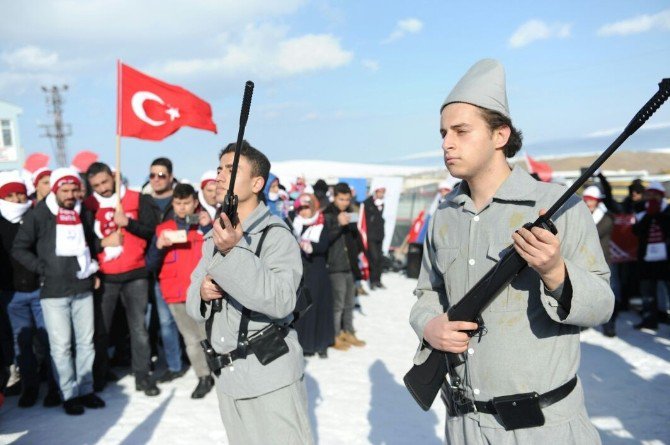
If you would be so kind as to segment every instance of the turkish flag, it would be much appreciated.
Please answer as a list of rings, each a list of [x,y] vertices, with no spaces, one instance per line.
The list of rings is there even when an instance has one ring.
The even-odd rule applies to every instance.
[[[192,93],[178,86],[172,85],[146,75],[125,64],[118,62],[118,124],[117,133],[121,136],[127,136],[150,140],[161,140],[174,133],[184,126],[217,132],[216,126],[212,120],[212,112],[209,104]]]
[[[546,182],[551,182],[553,171],[549,164],[537,161],[532,158],[526,153],[526,161],[529,173],[536,173],[539,177],[541,181]]]

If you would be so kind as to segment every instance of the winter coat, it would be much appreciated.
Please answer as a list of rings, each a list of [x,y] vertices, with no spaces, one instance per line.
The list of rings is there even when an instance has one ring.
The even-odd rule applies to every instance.
[[[68,297],[93,290],[94,275],[84,279],[78,279],[76,273],[81,269],[75,256],[62,257],[56,255],[56,216],[52,214],[44,200],[38,203],[34,210],[26,214],[16,236],[12,250],[13,257],[28,270],[39,275],[43,285],[40,295],[41,298],[53,298]],[[95,258],[92,247],[96,238],[93,232],[93,215],[82,205],[80,218],[82,223],[87,244],[91,252],[91,257]]]
[[[363,250],[363,246],[359,231],[355,223],[351,223],[345,226],[341,226],[338,221],[337,216],[341,212],[333,203],[326,208],[324,214],[329,236],[328,263],[329,273],[347,272],[351,271],[356,279],[361,279],[361,273],[358,263],[358,256]]]
[[[366,221],[367,239],[370,241],[381,243],[384,239],[385,233],[384,224],[385,226],[385,221],[383,217],[383,206],[381,211],[378,209],[374,202],[374,197],[370,195],[364,202],[364,212]]]
[[[11,252],[14,241],[22,222],[12,223],[4,218],[0,214],[0,290],[10,291],[29,292],[35,291],[40,288],[39,276],[35,273],[29,270],[15,259],[11,254]],[[29,210],[23,218],[31,211]]]

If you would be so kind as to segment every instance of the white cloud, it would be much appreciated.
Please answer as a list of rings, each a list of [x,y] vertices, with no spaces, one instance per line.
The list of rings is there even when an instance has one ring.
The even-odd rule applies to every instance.
[[[375,72],[379,70],[380,66],[379,62],[376,60],[369,59],[365,59],[361,61],[361,65],[368,70],[372,72]]]
[[[655,30],[667,31],[670,30],[670,8],[655,14],[651,15],[647,14],[640,15],[621,21],[603,25],[598,29],[597,34],[601,36],[607,36],[618,35],[623,36]]]
[[[598,130],[590,133],[585,136],[587,138],[594,138],[610,136],[614,136],[620,134],[625,129],[622,127],[613,128]],[[661,129],[670,128],[670,122],[661,122],[657,123],[646,124],[641,127],[640,131],[656,130]]]
[[[0,54],[0,59],[9,66],[10,70],[27,70],[31,71],[38,70],[48,70],[54,68],[57,64],[59,60],[59,55],[55,52],[48,52],[36,46],[25,46],[12,51],[5,51]]]
[[[68,42],[95,48],[99,51],[101,45],[118,48],[120,44],[130,42],[140,46],[175,44],[170,50],[176,50],[187,38],[198,37],[209,38],[225,29],[239,29],[239,24],[292,14],[304,4],[306,0],[265,1],[261,0],[194,0],[186,2],[179,0],[146,1],[126,0],[88,0],[84,2],[69,0],[24,0],[16,2],[3,2],[2,15],[13,19],[3,21],[2,32],[4,42],[23,42],[28,31],[32,41],[39,44]]]
[[[386,44],[400,39],[404,37],[408,34],[415,34],[420,32],[423,28],[423,22],[418,19],[414,18],[407,18],[398,21],[395,28],[391,34],[387,38],[382,41],[382,43]]]
[[[513,33],[508,42],[510,48],[519,48],[527,45],[535,41],[553,38],[566,38],[570,36],[571,32],[571,24],[556,23],[551,25],[536,19],[532,19],[523,24]]]
[[[337,68],[348,64],[353,58],[353,53],[343,49],[338,39],[330,34],[309,34],[297,37],[288,37],[288,28],[269,25],[248,25],[239,40],[224,44],[223,54],[217,57],[174,60],[168,62],[157,68],[160,72],[172,75],[188,76],[195,74],[202,75],[215,74],[219,76],[223,73],[230,75],[247,74],[266,79],[284,77],[321,70]]]

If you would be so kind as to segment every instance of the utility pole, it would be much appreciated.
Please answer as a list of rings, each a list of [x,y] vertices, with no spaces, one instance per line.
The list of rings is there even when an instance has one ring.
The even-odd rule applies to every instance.
[[[61,93],[67,91],[68,87],[66,84],[61,87],[53,86],[49,88],[42,86],[42,90],[46,95],[47,112],[53,115],[54,121],[53,125],[39,125],[46,131],[41,137],[47,137],[55,140],[56,145],[55,150],[55,156],[58,167],[67,167],[67,159],[66,138],[72,134],[70,125],[63,122],[62,110],[63,100]]]

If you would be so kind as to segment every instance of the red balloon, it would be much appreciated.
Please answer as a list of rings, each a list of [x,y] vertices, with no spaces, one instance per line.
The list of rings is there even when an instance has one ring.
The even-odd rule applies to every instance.
[[[41,168],[48,166],[50,159],[49,155],[42,153],[33,153],[26,158],[23,168],[28,171],[32,173]]]
[[[91,164],[98,161],[99,157],[96,153],[88,151],[81,151],[74,156],[71,165],[81,173],[85,173]]]

